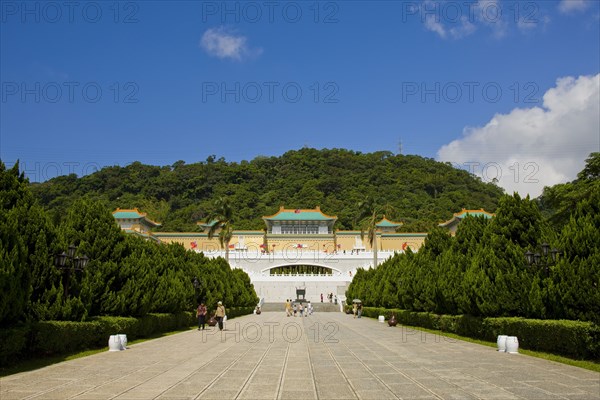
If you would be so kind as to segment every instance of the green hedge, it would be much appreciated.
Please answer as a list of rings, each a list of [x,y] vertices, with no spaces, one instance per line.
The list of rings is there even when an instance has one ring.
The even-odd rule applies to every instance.
[[[590,322],[563,320],[535,320],[519,318],[484,318],[483,323],[483,330],[487,340],[495,340],[499,334],[508,334],[519,337],[519,345],[526,349],[536,350],[563,355],[580,359],[600,359],[600,327]]]
[[[115,334],[126,334],[129,340],[145,337],[155,334],[175,330],[179,328],[191,326],[195,321],[195,315],[189,311],[177,314],[149,314],[141,318],[125,317],[98,317],[86,322],[56,321],[41,321],[33,324],[30,333],[31,338],[29,352],[35,355],[41,355],[60,354],[92,348],[107,346],[108,338]]]
[[[30,345],[27,350],[32,353],[43,355],[61,354],[70,351],[76,351],[85,349],[88,347],[97,346],[100,332],[101,325],[97,322],[46,321],[36,322],[32,327]]]
[[[195,325],[197,321],[194,312],[182,312],[177,314],[149,314],[141,318],[125,317],[97,317],[85,322],[57,321],[45,321],[35,322],[18,327],[6,329],[0,329],[0,366],[8,366],[21,359],[31,357],[63,354],[93,348],[107,347],[110,335],[117,334],[126,334],[130,341],[136,339]],[[243,315],[252,314],[254,307],[232,307],[227,310],[228,319]]]
[[[518,337],[520,348],[552,353],[577,359],[600,360],[600,326],[590,322],[563,320],[540,320],[520,318],[482,318],[465,315],[438,315],[430,313],[375,307],[363,307],[363,315],[374,318],[383,315],[388,318],[394,313],[400,324],[449,332],[472,338],[495,342],[498,335],[504,334]]]
[[[227,319],[235,318],[236,317],[245,315],[252,314],[255,308],[254,306],[248,306],[246,307],[231,307],[226,310],[227,315]]]
[[[18,360],[20,354],[24,352],[27,347],[28,339],[31,329],[29,325],[23,325],[23,326],[6,329],[0,329],[0,366],[9,364]]]

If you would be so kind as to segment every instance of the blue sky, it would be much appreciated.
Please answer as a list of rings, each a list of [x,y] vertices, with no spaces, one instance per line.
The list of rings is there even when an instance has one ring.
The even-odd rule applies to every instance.
[[[209,1],[165,2],[157,1],[129,2],[26,2],[1,0],[1,71],[0,158],[10,166],[19,158],[31,180],[37,181],[72,172],[82,175],[108,165],[126,165],[134,161],[167,166],[177,161],[198,162],[213,154],[229,161],[250,160],[260,155],[276,155],[305,146],[320,148],[345,148],[365,152],[385,150],[407,154],[416,154],[454,163],[490,180],[495,177],[506,190],[538,195],[543,186],[573,179],[590,151],[600,151],[598,84],[600,68],[600,2],[581,0],[553,1],[346,1],[234,2]]]

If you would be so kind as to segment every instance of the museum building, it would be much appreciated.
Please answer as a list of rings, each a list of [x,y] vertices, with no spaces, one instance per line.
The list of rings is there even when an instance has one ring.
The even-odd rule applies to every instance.
[[[376,224],[375,253],[365,234],[354,230],[343,231],[334,229],[338,217],[324,214],[319,207],[312,209],[286,209],[282,205],[277,213],[263,217],[265,230],[234,230],[228,249],[221,248],[217,234],[212,238],[208,237],[209,224],[198,223],[203,232],[153,232],[161,224],[153,221],[137,209],[118,209],[113,212],[114,218],[124,231],[160,243],[178,243],[191,251],[202,252],[208,257],[227,257],[232,268],[239,268],[248,273],[259,297],[265,301],[283,301],[294,296],[296,288],[306,289],[306,298],[315,300],[319,298],[321,293],[335,293],[343,302],[345,292],[358,268],[368,268],[379,264],[395,254],[407,251],[419,251],[428,233],[401,233],[395,232],[403,223],[391,221],[384,217]],[[449,220],[438,225],[448,228],[451,234],[455,234],[457,225],[466,215],[481,216],[491,218],[495,215],[482,210],[463,210]]]

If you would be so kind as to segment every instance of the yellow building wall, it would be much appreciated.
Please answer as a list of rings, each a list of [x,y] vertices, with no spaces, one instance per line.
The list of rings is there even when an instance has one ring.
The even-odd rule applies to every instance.
[[[380,244],[379,247],[382,250],[387,250],[391,251],[396,250],[402,250],[410,247],[412,251],[418,251],[424,243],[425,238],[427,234],[416,234],[412,235],[408,234],[395,234],[389,236],[385,235],[379,238],[378,239]]]
[[[326,235],[326,237],[320,238],[314,236],[282,237],[281,238],[270,235],[267,240],[268,250],[273,251],[324,251],[331,252],[335,250],[334,239],[332,235]],[[298,245],[302,245],[301,249]]]
[[[352,251],[355,247],[356,243],[356,239],[361,237],[360,231],[337,231],[337,242],[340,246],[339,251],[344,251],[348,252]],[[368,235],[365,233],[362,243],[366,251],[369,251],[371,247],[368,241]]]
[[[376,243],[378,250],[389,251],[399,251],[409,245],[413,251],[416,251],[423,245],[426,234],[424,233],[414,233],[416,234],[404,233],[400,234],[378,233],[376,240]],[[356,238],[361,236],[359,231],[343,231],[337,233],[337,243],[341,245],[339,250],[348,252],[355,248],[356,242]],[[371,251],[372,247],[369,242],[366,232],[362,240],[365,251]]]
[[[336,250],[340,252],[350,252],[356,247],[356,237],[360,238],[360,231],[338,232],[335,238],[331,234],[321,238],[315,236],[283,237],[268,236],[265,251],[323,251],[332,252]],[[218,237],[209,238],[205,235],[194,233],[166,233],[160,232],[153,235],[163,243],[179,243],[187,249],[192,249],[192,242],[196,242],[196,250],[207,252],[223,250],[220,245]],[[389,251],[399,251],[408,246],[414,251],[418,251],[423,244],[426,234],[378,234],[377,239],[378,250]],[[264,249],[260,246],[264,243],[264,235],[262,231],[256,231],[256,233],[245,232],[241,234],[234,234],[230,242],[230,250],[241,248],[241,241],[248,251],[259,251]],[[365,251],[372,251],[366,233],[362,241]],[[300,249],[298,245],[304,246]]]

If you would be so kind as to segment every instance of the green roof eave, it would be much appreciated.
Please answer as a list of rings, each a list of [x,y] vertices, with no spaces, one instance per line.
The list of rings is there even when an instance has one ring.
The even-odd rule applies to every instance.
[[[218,221],[216,220],[214,220],[209,223],[207,223],[203,221],[197,222],[197,225],[204,227],[211,227],[217,223]]]
[[[130,211],[118,211],[113,214],[114,218],[117,219],[139,219],[143,218],[143,216],[136,212]]]
[[[113,216],[116,220],[129,219],[134,219],[141,220],[145,221],[148,225],[155,226],[161,226],[161,224],[157,222],[155,222],[147,218],[146,216],[133,211],[119,211],[114,213],[113,212]]]
[[[486,219],[490,219],[494,216],[490,214],[485,212],[466,212],[460,215],[456,215],[456,217],[462,219],[466,217],[467,215],[475,217],[479,217],[482,216],[486,218]]]
[[[384,220],[376,224],[377,227],[397,227],[401,226],[401,224],[393,223],[387,220]]]
[[[298,213],[294,212],[281,212],[275,216],[269,217],[263,217],[264,220],[271,221],[335,221],[337,218],[327,217],[319,212],[312,212],[302,211]]]

